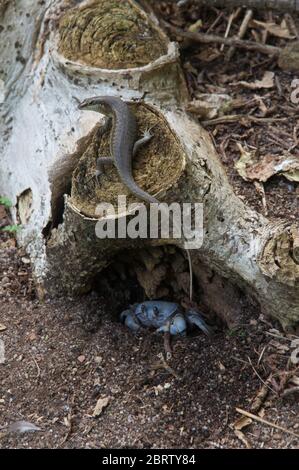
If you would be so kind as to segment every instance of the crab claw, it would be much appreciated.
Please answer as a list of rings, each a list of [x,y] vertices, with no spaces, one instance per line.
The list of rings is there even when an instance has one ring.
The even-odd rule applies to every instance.
[[[212,334],[212,330],[210,328],[205,322],[201,316],[199,312],[193,309],[190,309],[186,311],[186,318],[189,324],[191,325],[195,325],[204,332],[208,336]]]
[[[139,330],[140,326],[133,311],[130,309],[126,309],[128,310],[124,310],[120,315],[120,319],[122,323],[123,323],[129,328],[135,332]]]
[[[168,323],[168,320],[167,322],[155,331],[160,332],[168,332],[172,335],[179,335],[177,334],[183,335],[186,333],[186,329],[187,327],[185,319],[183,314],[182,313],[178,313],[174,315],[174,316]]]

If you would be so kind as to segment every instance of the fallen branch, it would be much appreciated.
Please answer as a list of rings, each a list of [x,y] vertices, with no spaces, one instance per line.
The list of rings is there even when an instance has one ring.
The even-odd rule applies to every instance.
[[[247,120],[252,121],[258,123],[264,123],[280,121],[284,121],[288,119],[287,117],[283,118],[268,118],[258,117],[246,115],[238,114],[234,114],[236,115],[229,115],[223,116],[213,119],[201,121],[201,124],[206,125],[212,125],[221,124],[229,122],[240,122],[240,120]]]
[[[296,433],[286,428],[281,426],[264,419],[258,416],[246,411],[239,408],[236,408],[236,411],[241,414],[262,423],[274,428],[275,428],[299,438],[299,434]]]
[[[163,20],[161,20],[162,25],[163,25],[168,29],[175,34],[187,39],[197,42],[207,44],[213,43],[225,45],[248,50],[253,50],[274,57],[278,57],[282,49],[278,47],[267,45],[257,43],[252,41],[239,39],[240,38],[224,38],[220,36],[216,35],[197,32],[191,32],[185,31],[180,28],[174,26]]]
[[[251,10],[247,10],[242,22],[238,33],[237,36],[238,39],[242,39],[244,37],[248,27],[248,25],[253,15],[253,11]],[[231,46],[227,53],[226,57],[226,61],[230,61],[233,55],[235,50],[235,46]]]
[[[228,8],[242,6],[240,7],[254,8],[266,10],[270,9],[283,12],[299,12],[299,0],[197,0],[197,3],[204,4],[210,7],[224,7]],[[177,3],[183,5],[187,3],[187,1],[182,0]],[[170,0],[173,2],[177,2],[177,0]]]
[[[285,390],[282,395],[282,398],[284,398],[291,395],[291,394],[295,393],[299,393],[299,386],[295,387],[293,387]]]

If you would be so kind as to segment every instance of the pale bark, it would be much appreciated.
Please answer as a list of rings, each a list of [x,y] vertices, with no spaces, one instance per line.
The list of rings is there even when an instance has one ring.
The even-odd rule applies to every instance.
[[[99,240],[94,233],[95,220],[90,213],[84,213],[74,193],[74,176],[79,158],[90,145],[100,121],[100,114],[78,111],[77,101],[93,95],[120,95],[127,100],[145,100],[144,109],[159,121],[159,129],[172,137],[174,145],[181,150],[183,165],[179,163],[178,172],[167,181],[157,178],[157,191],[160,199],[169,202],[176,200],[204,203],[204,241],[201,249],[192,251],[195,275],[203,290],[206,303],[219,314],[230,305],[233,311],[242,295],[223,295],[223,306],[215,296],[216,288],[221,285],[220,279],[229,286],[226,292],[236,292],[235,287],[259,303],[263,312],[279,319],[284,326],[294,326],[299,320],[299,268],[297,250],[298,225],[280,221],[272,222],[249,208],[234,194],[208,135],[183,109],[187,94],[178,61],[177,47],[164,37],[167,53],[148,65],[120,70],[99,68],[67,59],[57,50],[58,38],[56,29],[46,36],[46,26],[50,17],[60,16],[57,10],[58,2],[48,1],[43,6],[32,0],[22,0],[21,4],[9,4],[1,21],[4,28],[1,33],[0,54],[3,66],[0,84],[3,97],[1,113],[1,192],[11,198],[16,205],[14,215],[19,217],[24,227],[19,236],[19,243],[27,248],[32,260],[35,278],[40,293],[45,291],[52,295],[64,292],[79,293],[88,290],[95,275],[111,262],[115,255],[129,248],[163,245],[166,241],[136,240]],[[23,45],[17,61],[14,45],[17,41]],[[14,20],[20,16],[23,20],[16,25]],[[207,272],[212,273],[208,281]]]

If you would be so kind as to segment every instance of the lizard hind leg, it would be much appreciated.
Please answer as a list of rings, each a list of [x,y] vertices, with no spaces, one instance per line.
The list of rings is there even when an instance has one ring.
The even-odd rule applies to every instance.
[[[96,164],[96,170],[94,176],[95,176],[98,183],[99,185],[99,177],[104,173],[103,168],[106,165],[113,165],[113,158],[111,157],[101,157],[97,159]]]
[[[109,165],[113,164],[113,158],[111,157],[101,157],[97,159],[96,164],[96,170],[92,175],[87,181],[87,183],[93,179],[94,178],[96,178],[98,185],[99,183],[99,177],[104,173],[103,168],[103,166],[109,164]]]

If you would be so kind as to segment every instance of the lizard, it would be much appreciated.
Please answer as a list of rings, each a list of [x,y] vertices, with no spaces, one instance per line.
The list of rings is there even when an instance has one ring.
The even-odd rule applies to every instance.
[[[135,116],[127,104],[119,98],[110,96],[97,96],[99,97],[88,98],[79,104],[79,109],[85,109],[95,111],[102,113],[112,120],[112,135],[110,145],[110,150],[113,157],[101,157],[97,159],[97,166],[96,177],[102,174],[104,165],[115,165],[121,180],[130,191],[139,198],[150,203],[160,203],[157,199],[139,187],[133,179],[132,168],[132,159],[135,155],[140,147],[150,140],[153,136],[148,129],[145,131],[142,138],[137,141],[137,125]]]
[[[103,173],[103,166],[114,164],[121,180],[130,191],[133,194],[146,202],[159,204],[159,200],[140,188],[134,180],[132,170],[132,160],[139,148],[150,140],[153,136],[148,129],[145,131],[142,138],[137,140],[137,124],[135,116],[128,105],[121,98],[112,96],[98,96],[84,99],[77,107],[81,110],[92,110],[104,114],[112,123],[112,131],[110,145],[111,157],[101,157],[97,159],[97,168],[95,176],[98,177]],[[188,258],[190,282],[189,298],[192,303],[193,278],[192,264],[190,252],[186,247],[185,249]]]

